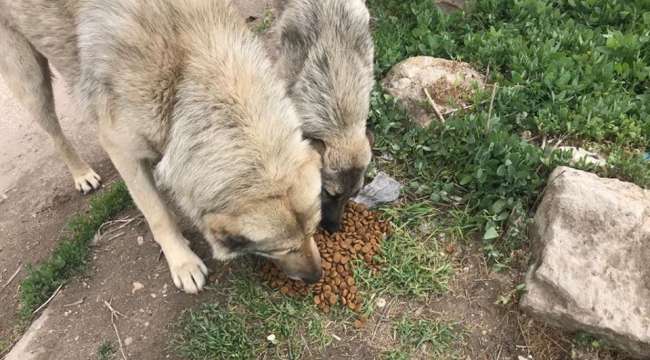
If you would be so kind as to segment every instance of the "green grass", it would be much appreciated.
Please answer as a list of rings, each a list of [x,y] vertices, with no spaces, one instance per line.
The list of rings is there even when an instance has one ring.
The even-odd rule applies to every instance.
[[[412,296],[419,297],[434,294],[441,294],[447,292],[447,283],[452,274],[452,268],[447,256],[440,254],[442,250],[438,249],[437,237],[446,228],[436,221],[442,216],[429,204],[420,202],[393,208],[387,208],[383,209],[384,216],[394,225],[393,234],[383,241],[380,254],[375,257],[382,266],[377,274],[371,272],[365,267],[357,265],[355,276],[365,292],[373,292],[373,297],[383,293],[398,296]],[[426,231],[421,231],[423,226],[427,227]]]
[[[419,351],[425,354],[426,358],[447,359],[453,358],[456,352],[453,345],[462,338],[452,324],[425,319],[415,320],[404,318],[394,324],[394,332],[399,342],[399,348],[390,351],[384,354],[384,358],[393,360],[402,359],[409,359],[413,358],[413,354]]]
[[[527,0],[480,0],[471,2],[467,13],[441,14],[430,0],[376,0],[368,2],[374,18],[377,78],[382,78],[394,64],[410,56],[426,55],[467,61],[483,71],[490,67],[490,81],[499,84],[492,111],[485,101],[471,111],[454,115],[444,124],[435,122],[427,129],[416,128],[395,102],[378,87],[372,97],[370,122],[377,138],[376,150],[397,160],[386,168],[407,183],[406,194],[409,199],[428,199],[438,207],[455,209],[469,214],[465,224],[482,238],[486,253],[494,263],[507,262],[510,252],[526,241],[525,225],[550,172],[556,165],[567,163],[569,154],[546,151],[521,139],[518,134],[528,130],[539,138],[562,138],[570,144],[598,144],[599,150],[610,155],[608,169],[589,169],[605,176],[616,177],[650,187],[650,162],[643,161],[640,155],[650,141],[650,26],[650,7],[642,1],[577,0],[557,1]],[[477,103],[489,98],[489,94],[477,94]]]
[[[116,350],[114,349],[113,344],[109,341],[104,341],[100,346],[98,349],[97,354],[97,359],[100,360],[110,360],[114,359],[114,355],[116,354]]]
[[[23,319],[30,319],[34,310],[46,301],[53,292],[63,283],[73,275],[83,269],[89,252],[88,245],[101,225],[122,211],[132,206],[132,202],[125,184],[122,182],[118,182],[99,194],[93,196],[90,202],[90,207],[87,212],[74,216],[67,224],[67,230],[58,243],[50,256],[40,264],[28,267],[28,274],[20,284],[20,314]]]
[[[235,276],[223,289],[226,298],[222,304],[206,304],[195,310],[188,310],[183,315],[177,330],[178,334],[171,345],[182,357],[189,359],[206,359],[210,358],[233,359],[250,359],[265,354],[273,358],[283,358],[287,357],[300,358],[306,345],[315,350],[319,349],[330,341],[324,327],[325,316],[313,305],[310,297],[302,299],[289,298],[260,284],[251,270]],[[266,339],[272,333],[279,342],[274,346]]]
[[[8,349],[9,345],[10,345],[8,341],[3,338],[0,338],[0,354],[2,354]]]

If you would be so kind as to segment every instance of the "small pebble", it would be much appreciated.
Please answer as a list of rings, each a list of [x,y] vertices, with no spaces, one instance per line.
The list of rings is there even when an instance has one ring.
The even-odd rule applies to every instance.
[[[137,282],[133,282],[132,294],[133,294],[139,290],[143,289],[144,287],[145,286],[141,283],[136,281]]]
[[[275,335],[273,334],[271,334],[267,336],[267,339],[271,344],[276,345],[279,343]]]
[[[383,298],[378,298],[376,302],[376,306],[379,308],[381,308],[385,307],[387,303],[385,299]]]

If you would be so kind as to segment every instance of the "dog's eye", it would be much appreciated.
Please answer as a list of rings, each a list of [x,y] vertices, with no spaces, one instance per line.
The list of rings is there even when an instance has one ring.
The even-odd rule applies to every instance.
[[[266,254],[262,255],[273,258],[275,257],[289,255],[295,253],[300,252],[300,248],[290,248],[286,249],[277,249],[266,251]]]
[[[245,237],[238,235],[227,235],[222,241],[224,246],[233,251],[238,251],[243,249],[249,246],[253,242]]]

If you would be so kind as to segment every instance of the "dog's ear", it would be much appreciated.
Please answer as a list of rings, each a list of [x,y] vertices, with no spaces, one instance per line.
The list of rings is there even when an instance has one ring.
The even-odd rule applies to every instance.
[[[225,238],[232,234],[236,234],[239,233],[238,225],[235,218],[229,215],[221,214],[216,214],[212,213],[214,214],[209,214],[204,217],[205,224],[216,240],[220,242],[223,242]]]
[[[240,251],[247,247],[254,242],[240,234],[240,230],[235,218],[229,215],[217,214],[211,214],[206,216],[206,224],[217,242],[232,251]]]
[[[312,148],[313,148],[322,156],[324,155],[326,148],[326,144],[322,140],[314,138],[307,138]]]
[[[374,135],[370,129],[368,128],[366,128],[366,136],[369,142],[371,148],[372,146],[373,148],[375,140]]]

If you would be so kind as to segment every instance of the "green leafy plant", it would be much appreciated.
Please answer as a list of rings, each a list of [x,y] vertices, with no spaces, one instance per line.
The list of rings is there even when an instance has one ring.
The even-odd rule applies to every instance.
[[[474,108],[454,115],[443,124],[435,122],[427,129],[416,128],[391,97],[378,88],[372,95],[370,122],[377,137],[376,150],[395,160],[384,164],[387,170],[407,183],[406,193],[411,200],[427,197],[438,206],[459,209],[471,216],[468,224],[482,241],[487,255],[496,265],[507,261],[510,253],[527,240],[525,227],[550,173],[555,166],[568,163],[568,154],[540,148],[541,138],[557,138],[576,145],[597,143],[603,154],[610,155],[607,168],[582,167],[606,176],[618,177],[647,187],[650,174],[650,163],[636,155],[650,143],[650,54],[647,6],[638,1],[606,1],[480,0],[469,2],[467,11],[447,15],[440,12],[430,0],[377,0],[369,2],[374,20],[377,76],[382,78],[394,64],[409,56],[424,55],[467,61],[490,76],[489,81],[499,85],[492,105],[488,93],[477,94]],[[518,135],[524,131],[530,132],[538,141],[525,141]]]

